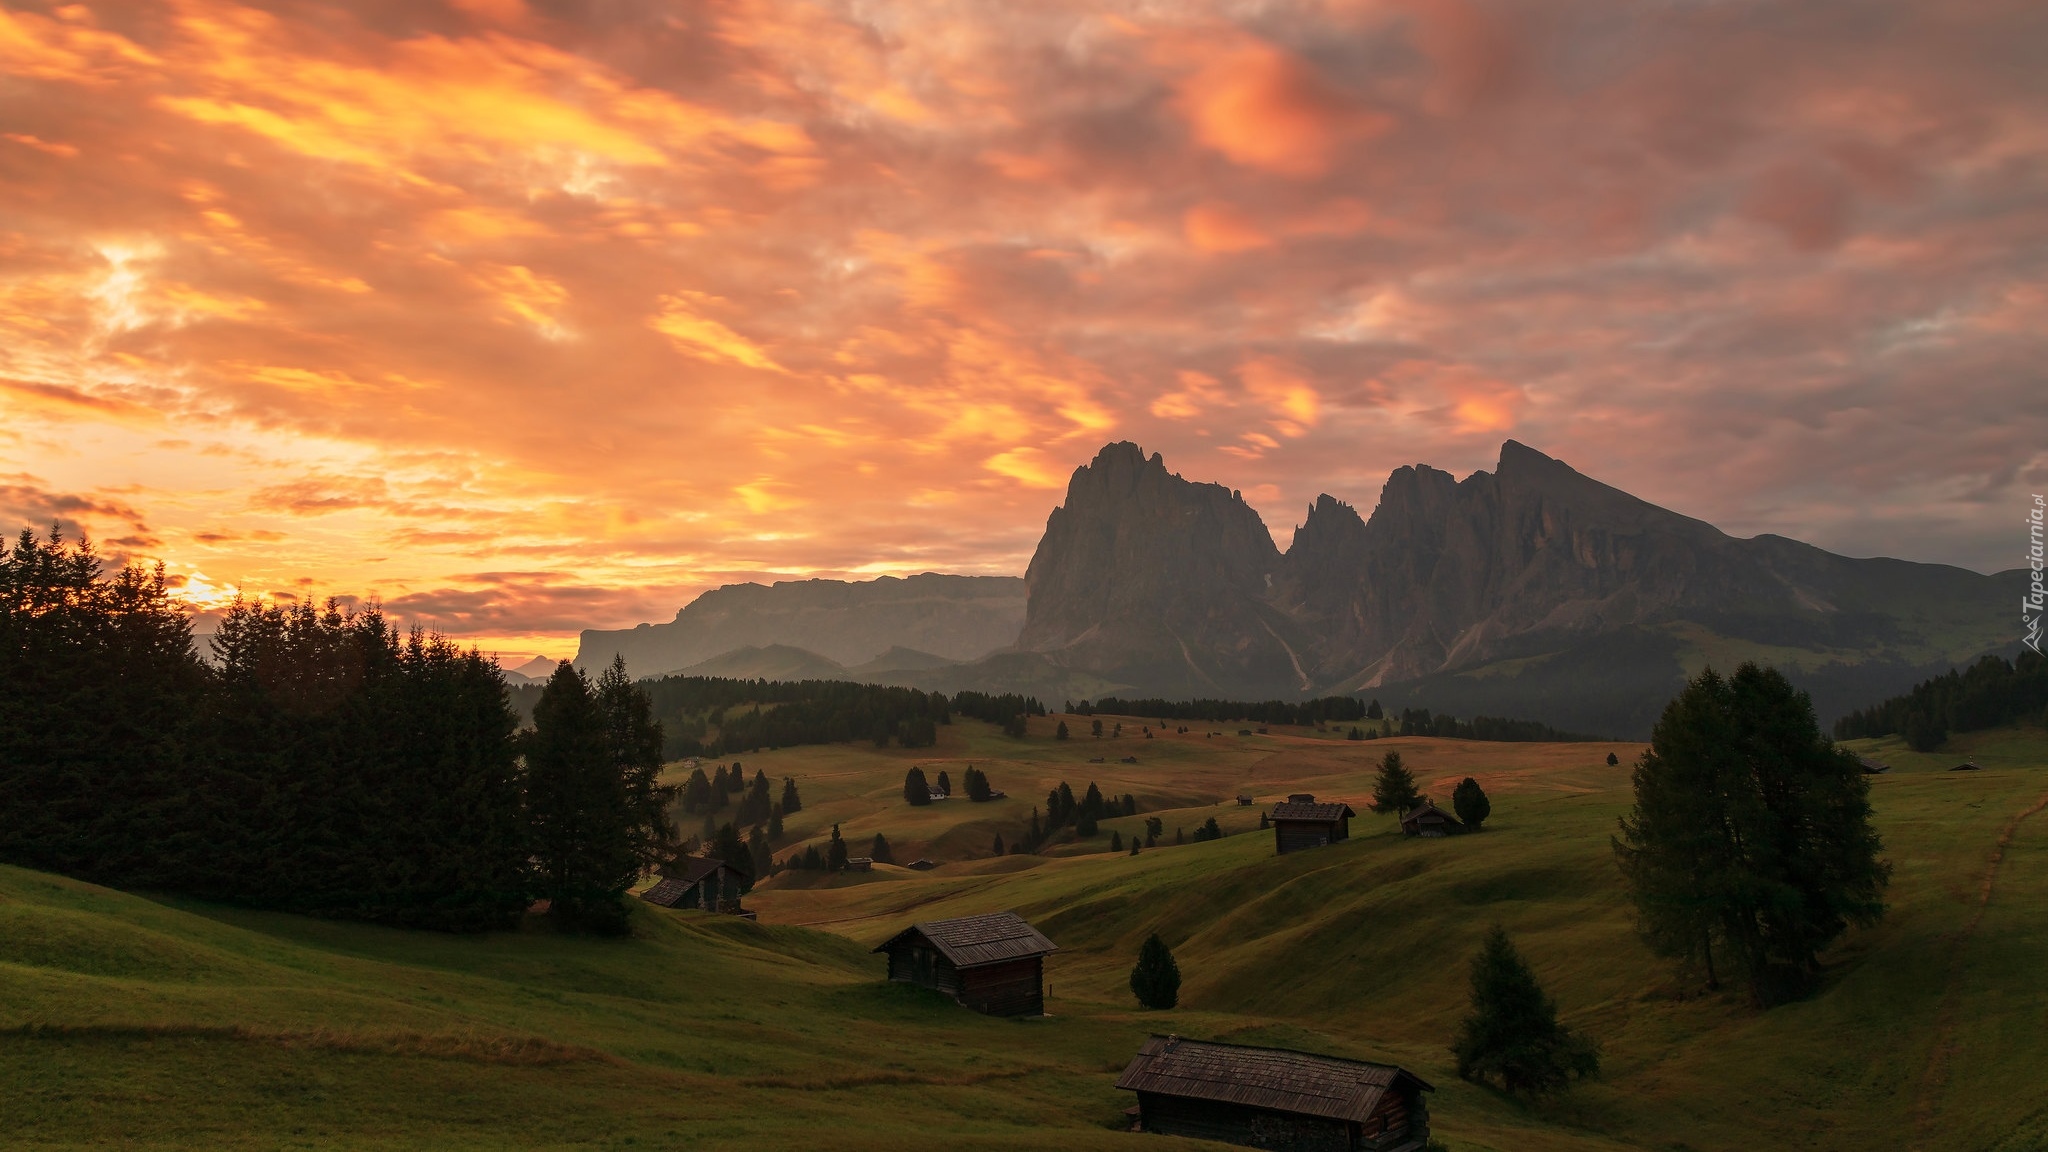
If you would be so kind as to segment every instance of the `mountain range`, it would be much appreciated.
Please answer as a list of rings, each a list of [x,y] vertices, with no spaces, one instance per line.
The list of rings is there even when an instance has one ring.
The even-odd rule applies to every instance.
[[[711,675],[848,677],[946,690],[1030,691],[1050,700],[1115,695],[1263,699],[1356,693],[1390,706],[1541,720],[1561,728],[1639,738],[1687,674],[1752,658],[1782,668],[1813,696],[1824,721],[1985,652],[2012,646],[2010,611],[2024,574],[1985,575],[1944,565],[1842,557],[1779,535],[1741,539],[1598,482],[1511,439],[1493,469],[1463,479],[1421,464],[1394,470],[1369,517],[1328,494],[1310,506],[1285,552],[1238,491],[1185,479],[1129,442],[1109,444],[1072,476],[1064,502],[1052,512],[1024,579],[932,575],[857,583],[814,581],[724,587],[694,600],[671,624],[586,634],[578,663],[589,667],[623,651],[636,676],[681,669]]]

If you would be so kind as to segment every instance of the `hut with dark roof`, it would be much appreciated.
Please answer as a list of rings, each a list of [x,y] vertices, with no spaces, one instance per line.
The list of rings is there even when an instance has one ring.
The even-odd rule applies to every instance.
[[[1348,820],[1357,814],[1345,803],[1317,803],[1313,794],[1293,794],[1286,802],[1275,805],[1268,816],[1275,834],[1276,854],[1284,854],[1305,849],[1325,846],[1348,839]]]
[[[718,911],[751,916],[740,909],[740,894],[751,879],[751,872],[724,861],[706,857],[683,857],[661,868],[662,879],[640,895],[642,900],[664,907]]]
[[[1285,1050],[1187,1040],[1154,1034],[1120,1075],[1115,1087],[1136,1092],[1135,1122],[1142,1131],[1239,1144],[1282,1152],[1421,1152],[1429,1142],[1428,1114],[1423,1095],[1434,1087],[1400,1067]]]
[[[1399,821],[1404,835],[1427,837],[1442,837],[1465,831],[1465,826],[1452,815],[1427,800],[1421,805],[1402,814]]]
[[[1012,911],[913,924],[873,950],[888,955],[890,981],[917,984],[952,996],[961,1004],[990,1016],[1042,1016],[1044,1009],[1044,957],[1057,949],[1055,945]]]

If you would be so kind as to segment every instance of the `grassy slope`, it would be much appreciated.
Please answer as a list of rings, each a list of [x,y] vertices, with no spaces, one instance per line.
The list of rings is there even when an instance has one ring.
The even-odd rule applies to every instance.
[[[1954,1147],[2017,1152],[2048,1140],[2048,988],[2048,813],[2014,824],[2048,793],[2041,732],[1971,736],[1938,758],[1878,747],[1895,768],[1874,790],[1895,873],[1892,916],[1837,950],[1828,989],[1811,1001],[1759,1015],[1731,996],[1679,998],[1680,983],[1634,941],[1605,840],[1627,802],[1626,770],[1602,764],[1608,746],[1510,746],[1427,740],[1344,743],[1310,735],[1020,743],[962,723],[935,750],[796,749],[745,758],[748,768],[797,774],[809,805],[791,827],[807,836],[840,819],[852,838],[884,830],[905,860],[925,849],[974,849],[1061,778],[1185,806],[1166,814],[1169,831],[1216,812],[1228,827],[1256,823],[1256,810],[1209,803],[1246,789],[1266,799],[1296,789],[1363,800],[1370,756],[1401,747],[1434,794],[1469,772],[1495,796],[1487,833],[1438,843],[1402,840],[1365,815],[1351,844],[1276,860],[1264,835],[1114,857],[1069,844],[1060,858],[961,861],[927,874],[780,878],[751,898],[763,925],[642,908],[632,941],[564,941],[540,931],[463,940],[144,899],[0,868],[0,1084],[0,1133],[22,1146],[125,1142],[180,1146],[1124,1147],[1112,1074],[1148,1029],[1237,1037],[1404,1062],[1436,1082],[1438,1131],[1458,1150]],[[1487,923],[1506,923],[1573,1023],[1604,1043],[1609,1077],[1560,1099],[1529,1106],[1456,1081],[1443,1048],[1463,1008],[1465,965]],[[1063,946],[1050,967],[1050,1020],[993,1022],[881,982],[865,948],[908,920],[1006,907],[1022,909]],[[982,766],[1019,800],[988,806],[901,804],[901,771],[910,763]],[[1166,1016],[1133,1011],[1123,982],[1138,942],[1152,929],[1168,937],[1186,974],[1182,1009]],[[1963,754],[1987,766],[1978,774],[1940,771]],[[1990,900],[1984,900],[1994,849],[2007,835]]]

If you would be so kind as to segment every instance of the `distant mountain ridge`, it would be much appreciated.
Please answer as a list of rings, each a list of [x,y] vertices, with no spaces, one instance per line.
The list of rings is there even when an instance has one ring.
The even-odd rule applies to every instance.
[[[1284,553],[1239,491],[1184,479],[1128,441],[1110,444],[1074,473],[1022,579],[932,575],[867,582],[810,581],[728,586],[697,598],[670,624],[585,634],[577,664],[592,668],[623,652],[636,676],[667,672],[773,678],[834,677],[953,690],[1026,691],[1049,701],[1114,695],[1263,699],[1358,693],[1387,705],[1537,720],[1562,728],[1641,737],[1688,673],[1751,659],[1782,668],[1812,694],[1824,721],[2014,642],[2007,609],[2025,580],[2020,570],[1989,576],[1943,565],[1843,557],[1775,535],[1742,540],[1594,480],[1512,439],[1503,444],[1497,468],[1460,479],[1424,464],[1394,469],[1369,517],[1328,494],[1315,500]]]
[[[1012,644],[1024,619],[1025,582],[1015,577],[962,576],[927,573],[904,578],[884,576],[871,581],[812,580],[728,585],[700,595],[666,624],[643,624],[630,630],[585,630],[581,635],[575,665],[594,672],[621,654],[633,675],[642,677],[676,672],[745,648],[798,647],[838,666],[857,667],[899,647],[915,653],[909,664],[972,660]]]

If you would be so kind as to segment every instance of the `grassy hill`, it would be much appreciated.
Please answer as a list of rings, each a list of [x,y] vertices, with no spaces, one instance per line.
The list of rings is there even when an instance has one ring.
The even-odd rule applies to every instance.
[[[1276,1043],[1404,1063],[1434,1082],[1437,1135],[1458,1151],[1946,1148],[2014,1152],[2048,1145],[2048,828],[2048,740],[2039,729],[1974,734],[1936,756],[1870,746],[1895,767],[1872,790],[1894,875],[1891,915],[1831,953],[1828,985],[1812,1000],[1759,1014],[1735,994],[1701,997],[1637,944],[1606,841],[1628,800],[1629,745],[1507,745],[1421,739],[1350,743],[1306,730],[1143,739],[1129,718],[1123,740],[1012,740],[979,723],[954,724],[935,749],[803,748],[743,757],[749,771],[796,775],[807,803],[792,836],[887,834],[904,861],[924,853],[947,862],[928,874],[885,868],[864,876],[783,875],[749,897],[762,923],[638,907],[632,940],[587,942],[533,930],[461,939],[150,899],[0,868],[0,1084],[0,1130],[13,1145],[187,1147],[1192,1148],[1204,1145],[1122,1134],[1114,1074],[1148,1030]],[[1133,794],[1172,831],[1214,814],[1232,832],[1250,831],[1258,815],[1228,798],[1303,790],[1360,802],[1368,792],[1369,758],[1399,747],[1433,794],[1473,774],[1495,799],[1488,832],[1444,841],[1405,841],[1365,814],[1349,844],[1277,860],[1261,834],[1116,857],[1095,849],[1144,818],[1109,821],[1095,842],[1056,845],[1050,858],[987,858],[987,844],[1060,780]],[[1464,1008],[1466,964],[1488,924],[1506,924],[1573,1024],[1602,1042],[1608,1077],[1554,1100],[1527,1104],[1455,1080],[1445,1046]],[[1062,946],[1049,965],[1049,1019],[988,1021],[923,993],[885,985],[868,948],[907,921],[1001,908],[1020,909]],[[1186,978],[1180,1010],[1139,1012],[1123,984],[1139,940],[1156,929],[1172,944]],[[903,769],[982,766],[1010,801],[910,808],[900,801]],[[1983,771],[1944,771],[1966,756]]]

